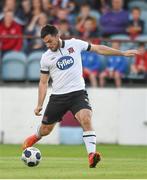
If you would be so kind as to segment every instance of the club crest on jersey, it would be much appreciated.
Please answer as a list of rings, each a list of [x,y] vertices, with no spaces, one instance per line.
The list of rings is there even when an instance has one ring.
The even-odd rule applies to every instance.
[[[68,48],[69,55],[70,54],[75,52],[73,47],[72,47]]]
[[[56,66],[61,70],[65,70],[71,67],[74,63],[74,59],[70,56],[64,56],[62,57],[57,61]]]

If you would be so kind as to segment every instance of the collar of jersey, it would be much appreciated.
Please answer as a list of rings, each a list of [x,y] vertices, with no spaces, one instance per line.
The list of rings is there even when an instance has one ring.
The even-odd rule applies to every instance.
[[[61,47],[62,48],[66,47],[65,46],[65,41],[60,39]]]

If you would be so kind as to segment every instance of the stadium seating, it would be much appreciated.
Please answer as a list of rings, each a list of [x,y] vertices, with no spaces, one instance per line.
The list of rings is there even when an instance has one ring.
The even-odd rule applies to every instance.
[[[139,0],[135,0],[128,3],[129,10],[130,9],[132,9],[134,7],[138,7],[142,10],[147,10],[147,2]]]
[[[119,41],[123,40],[126,41],[124,40],[129,41],[130,39],[131,38],[127,35],[121,34],[119,35],[113,35],[111,36],[111,40],[121,40]],[[122,43],[121,44],[121,48],[122,50],[126,50],[132,48],[133,47],[133,43],[131,42],[124,42]]]
[[[27,65],[27,80],[30,81],[38,81],[40,76],[40,60],[43,52],[41,51],[35,51],[37,52],[33,52],[28,56]]]
[[[143,10],[142,12],[141,10],[141,18],[144,22],[145,23],[144,26],[144,34],[147,34],[147,10]]]
[[[7,81],[24,81],[26,77],[26,57],[24,53],[22,52],[18,52],[12,51],[7,53],[6,53],[2,59],[2,80]]]
[[[147,35],[139,35],[138,38],[137,36],[135,40],[138,41],[142,42],[147,41]]]

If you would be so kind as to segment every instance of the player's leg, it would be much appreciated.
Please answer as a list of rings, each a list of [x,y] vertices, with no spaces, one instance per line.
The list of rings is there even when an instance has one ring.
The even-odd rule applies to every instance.
[[[41,139],[42,136],[46,136],[46,135],[50,134],[54,127],[56,123],[57,122],[59,121],[67,110],[67,107],[63,104],[66,104],[66,101],[64,101],[60,103],[60,98],[62,101],[62,96],[61,98],[57,96],[53,95],[51,95],[50,99],[46,108],[42,121],[42,123],[38,129],[36,134],[33,135],[27,138],[24,142],[22,146],[23,150],[24,149],[28,147],[32,146]]]
[[[25,139],[25,140],[22,146],[22,149],[27,149],[25,148],[30,147],[32,146],[39,141],[42,137],[47,135],[50,134],[54,127],[56,123],[52,124],[48,124],[50,125],[42,124],[41,124],[37,130],[38,131],[34,134]]]
[[[92,127],[91,118],[92,118],[92,114],[91,107],[89,103],[88,95],[87,95],[86,91],[82,90],[84,91],[77,92],[75,96],[74,95],[72,100],[71,98],[71,102],[72,106],[71,105],[70,109],[75,116],[76,118],[80,123],[83,129],[83,139],[85,143],[86,148],[88,153],[89,159],[89,166],[91,167],[95,167],[96,165],[100,160],[100,154],[96,152],[96,134]]]
[[[100,153],[96,152],[96,134],[92,127],[91,119],[92,115],[92,114],[91,110],[87,109],[81,109],[80,111],[75,114],[76,119],[79,121],[83,129],[83,139],[88,153],[89,159],[89,167],[92,168],[96,166],[96,165],[100,160]]]

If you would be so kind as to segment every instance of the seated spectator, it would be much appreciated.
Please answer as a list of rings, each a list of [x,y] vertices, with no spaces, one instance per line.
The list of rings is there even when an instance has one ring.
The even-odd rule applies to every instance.
[[[50,1],[48,0],[42,0],[42,4],[43,12],[45,12],[49,17],[50,15],[50,10],[52,6],[51,5]]]
[[[5,0],[4,3],[3,12],[6,11],[13,11],[14,13],[14,15],[17,9],[16,6],[16,0]]]
[[[24,26],[27,26],[31,18],[31,4],[30,0],[22,0],[20,4],[20,7],[19,7],[17,12],[16,15]]]
[[[122,34],[126,34],[126,28],[128,24],[129,20],[129,16],[128,12],[123,9],[123,0],[112,0],[112,8],[110,12],[106,12],[108,13],[102,15],[100,19],[101,30],[101,34],[105,37],[109,37],[111,35]]]
[[[105,80],[106,78],[110,78],[115,80],[115,83],[116,87],[120,87],[122,83],[121,80],[121,79],[125,73],[127,69],[127,62],[124,56],[110,56],[108,57],[107,58],[107,66],[105,70],[99,75],[99,79],[100,87],[104,87],[105,85]],[[112,45],[113,48],[120,49],[120,43],[116,42],[113,42]]]
[[[70,23],[71,26],[74,27],[76,23],[76,19],[79,9],[79,8],[76,1],[74,0],[69,0],[69,2],[67,4],[68,15],[68,19]]]
[[[128,26],[127,31],[132,38],[134,38],[139,35],[143,33],[144,27],[144,21],[140,19],[141,14],[141,10],[137,7],[134,7],[131,12],[132,16],[133,19],[129,21],[129,22]]]
[[[95,3],[93,7],[93,8],[97,8],[101,13],[102,14],[104,14],[110,11],[110,0],[98,0],[100,1],[95,1]]]
[[[64,20],[68,20],[68,10],[67,9],[59,8],[58,8],[56,12],[56,15],[52,23],[53,23],[53,24],[58,26],[61,21]]]
[[[98,37],[98,31],[96,23],[96,19],[92,17],[88,16],[90,17],[87,17],[83,26],[83,32],[78,32],[78,36],[80,36],[82,38],[91,38]]]
[[[136,74],[142,74],[147,73],[147,50],[145,49],[145,45],[144,43],[140,43],[139,48],[139,49],[141,53],[140,55],[136,55],[134,64],[131,65],[131,73]]]
[[[77,32],[83,33],[84,29],[84,25],[86,20],[88,17],[92,17],[96,19],[97,22],[97,15],[94,14],[96,13],[92,11],[90,5],[85,3],[86,4],[82,4],[80,8],[80,13],[77,18],[76,29]]]
[[[16,2],[18,1],[14,0],[5,0],[4,3],[4,7],[3,5],[2,12],[0,14],[0,19],[1,21],[4,17],[4,12],[8,11],[12,11],[14,15],[13,14],[13,18],[15,21],[16,22],[21,25],[23,25],[19,18],[18,19],[17,15],[20,11],[19,7],[18,9],[17,7],[17,3]]]
[[[22,32],[22,26],[18,24],[14,21],[14,15],[12,11],[8,11],[4,12],[4,18],[0,23],[0,34],[1,36],[5,36],[9,35],[12,36],[12,38],[5,37],[1,38],[1,46],[2,54],[7,53],[5,52],[13,50],[16,51],[20,51],[22,49],[23,43],[22,38],[20,37],[18,38],[16,37],[14,39],[13,36],[21,36],[23,35]]]
[[[84,52],[82,53],[86,53],[86,58],[84,58],[82,59],[83,69],[83,75],[84,79],[90,81],[90,85],[93,87],[97,87],[98,83],[97,84],[98,73],[101,67],[101,62],[100,64],[99,56],[96,54],[94,53]]]
[[[68,21],[66,20],[61,20],[59,24],[58,25],[59,30],[61,38],[70,38],[72,36],[73,32],[72,32]]]
[[[32,8],[31,10],[32,16],[36,16],[40,15],[43,11],[43,7],[42,2],[41,0],[31,0]]]
[[[37,16],[33,16],[32,20],[31,21],[26,30],[26,35],[31,35],[37,37],[35,38],[34,38],[28,41],[28,49],[25,51],[29,53],[29,51],[38,50],[42,50],[46,47],[45,46],[43,42],[40,38],[40,33],[41,29],[44,25],[48,23],[48,19],[46,14],[44,13],[42,13]]]

